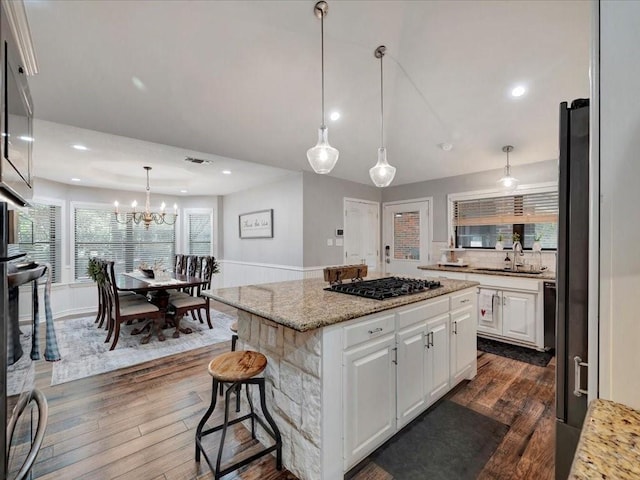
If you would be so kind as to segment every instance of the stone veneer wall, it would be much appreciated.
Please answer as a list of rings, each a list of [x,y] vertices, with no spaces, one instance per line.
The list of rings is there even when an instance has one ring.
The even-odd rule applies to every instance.
[[[238,310],[238,349],[259,351],[267,357],[269,363],[264,373],[267,404],[269,410],[280,430],[283,442],[282,455],[284,467],[288,469],[302,480],[319,480],[321,476],[322,375],[321,368],[322,336],[320,329],[307,332],[298,332],[256,315]],[[273,444],[271,438],[258,428],[258,438],[266,445]],[[254,407],[260,412],[257,388],[254,388],[253,397]]]

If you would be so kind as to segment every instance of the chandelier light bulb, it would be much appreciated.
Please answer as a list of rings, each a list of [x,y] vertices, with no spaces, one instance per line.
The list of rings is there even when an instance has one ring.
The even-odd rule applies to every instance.
[[[498,184],[505,192],[511,192],[518,188],[519,180],[511,175],[510,168],[509,157],[509,153],[513,151],[514,147],[510,145],[502,147],[502,151],[506,153],[507,157],[507,162],[504,168],[504,173],[503,177],[498,180]]]

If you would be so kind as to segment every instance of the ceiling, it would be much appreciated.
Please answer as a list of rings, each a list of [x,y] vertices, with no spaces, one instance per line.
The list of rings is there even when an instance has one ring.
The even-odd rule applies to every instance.
[[[35,128],[34,172],[39,176],[65,182],[78,171],[95,186],[140,185],[143,164],[153,165],[152,182],[187,185],[190,194],[228,193],[248,186],[241,175],[274,178],[291,170],[310,170],[305,151],[315,144],[320,120],[320,22],[313,14],[314,1],[95,1],[25,0],[40,73],[30,79],[37,118],[88,130],[80,130],[39,121]],[[516,147],[510,158],[517,177],[517,165],[557,158],[558,103],[589,95],[590,10],[588,1],[329,1],[329,13],[325,21],[326,111],[342,113],[337,122],[327,119],[330,143],[340,150],[340,160],[330,175],[371,185],[367,171],[375,164],[380,138],[380,64],[372,52],[384,43],[385,138],[389,162],[398,168],[394,185],[497,168],[506,162],[500,147],[509,143]],[[186,154],[215,160],[211,166],[184,166]],[[125,137],[102,141],[87,129]],[[513,98],[510,90],[519,83],[527,88],[525,96]],[[86,143],[90,151],[72,152],[72,143]],[[228,179],[219,177],[222,167],[235,171]],[[449,152],[439,148],[444,142],[454,145]],[[216,192],[207,180],[217,179]],[[74,133],[88,136],[75,139]]]

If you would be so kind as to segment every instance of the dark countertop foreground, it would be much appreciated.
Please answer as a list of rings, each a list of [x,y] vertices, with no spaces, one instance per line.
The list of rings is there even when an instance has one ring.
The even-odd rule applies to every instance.
[[[383,300],[377,300],[323,290],[329,285],[321,278],[301,280],[207,290],[202,295],[268,319],[298,331],[307,331],[401,306],[429,299],[479,285],[479,282],[444,279],[437,279],[443,284],[440,288]],[[383,275],[368,275],[365,280],[382,277]]]
[[[501,270],[484,270],[468,266],[466,267],[432,265],[431,265],[430,265],[416,267],[421,270],[440,271],[444,271],[475,274],[492,275],[506,276],[530,278],[538,279],[548,281],[555,281],[555,272],[546,270],[538,274],[531,273],[517,273]]]
[[[568,479],[575,480],[608,479],[623,480],[640,479],[640,412],[624,405],[607,400],[597,399],[591,402],[586,416],[570,474]]]

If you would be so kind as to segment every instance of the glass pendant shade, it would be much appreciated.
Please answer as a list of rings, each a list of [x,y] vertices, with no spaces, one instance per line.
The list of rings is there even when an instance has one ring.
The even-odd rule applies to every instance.
[[[505,173],[503,177],[498,181],[499,186],[506,191],[512,191],[517,188],[519,184],[519,180],[511,175],[509,167],[505,167]]]
[[[339,151],[328,143],[328,130],[326,126],[322,125],[318,131],[318,143],[307,151],[307,157],[310,164],[314,171],[319,174],[328,174],[334,167],[337,162],[339,155]]]
[[[382,147],[378,149],[378,160],[375,166],[370,169],[369,171],[371,179],[377,187],[386,187],[393,181],[396,172],[396,168],[390,165],[387,160],[386,152],[386,148]]]

